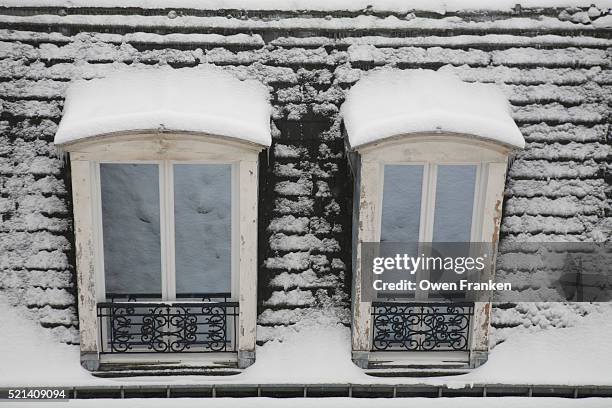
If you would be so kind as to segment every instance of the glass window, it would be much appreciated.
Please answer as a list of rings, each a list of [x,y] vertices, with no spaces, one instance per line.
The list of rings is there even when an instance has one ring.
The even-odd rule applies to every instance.
[[[102,163],[100,169],[104,258],[104,272],[107,292],[121,294],[156,294],[161,296],[161,264],[159,167],[155,164],[128,164]]]
[[[433,242],[469,242],[471,238],[471,230],[477,167],[476,165],[437,165],[437,171],[436,192],[434,213],[433,236]]]
[[[419,235],[423,171],[425,166],[419,165],[384,165],[384,178],[381,227],[381,242],[419,242]]]
[[[166,299],[182,298],[186,295],[201,295],[215,293],[231,293],[232,164],[176,164],[166,161],[159,164],[129,163],[100,163],[100,171],[104,257],[104,272],[106,292],[118,295],[149,295]],[[163,252],[162,247],[166,251],[174,249],[174,265],[162,265]],[[165,236],[160,227],[170,220],[174,220],[174,236]],[[169,196],[173,190],[173,205],[164,209],[161,205],[163,197]],[[174,174],[169,179],[163,176],[170,173]]]
[[[174,197],[176,289],[178,298],[181,293],[218,293],[231,292],[231,164],[174,164]]]

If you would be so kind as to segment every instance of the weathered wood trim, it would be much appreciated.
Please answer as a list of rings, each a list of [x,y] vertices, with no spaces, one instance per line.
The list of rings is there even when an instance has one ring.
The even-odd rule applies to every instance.
[[[502,145],[467,135],[446,133],[421,133],[417,134],[407,134],[385,139],[355,148],[359,153],[369,160],[378,160],[382,162],[436,162],[440,163],[451,162],[486,162],[505,161],[507,155],[511,149]]]
[[[491,163],[488,164],[488,169],[484,202],[482,233],[482,242],[488,242],[497,243],[499,236],[499,231],[502,215],[503,193],[505,188],[505,184],[507,164],[507,158],[501,162]]]
[[[486,176],[484,196],[482,224],[480,239],[483,242],[488,242],[492,243],[494,251],[491,261],[490,276],[483,277],[483,280],[492,279],[494,275],[496,247],[499,237],[499,231],[502,214],[503,194],[505,186],[505,179],[507,164],[507,160],[502,163],[488,163],[486,167]],[[489,331],[491,312],[491,306],[490,302],[477,302],[475,305],[470,344],[471,366],[475,367],[482,364],[486,361],[486,354],[489,348]]]
[[[95,283],[96,277],[94,223],[92,208],[93,165],[89,162],[71,159],[73,203],[77,277],[80,344],[83,365],[91,369],[96,369],[94,361],[98,358],[98,334],[96,302],[96,287]]]
[[[200,133],[187,132],[183,133],[144,133],[125,132],[98,136],[63,145],[60,148],[70,153],[73,158],[81,160],[182,160],[221,161],[234,161],[256,155],[266,147],[246,141]]]
[[[258,209],[258,164],[256,160],[239,162],[239,204],[240,208],[239,241],[239,279],[240,283],[239,298],[238,352],[239,366],[243,368],[253,363],[255,356],[256,334],[257,300],[257,239],[258,225],[257,221]]]
[[[362,302],[362,289],[361,284],[362,279],[361,272],[361,242],[374,242],[379,240],[378,225],[378,200],[380,185],[380,162],[363,160],[361,164],[359,194],[359,222],[357,235],[356,260],[354,267],[353,282],[354,287],[353,296],[352,348],[355,362],[359,364],[357,354],[363,355],[369,353],[371,346],[371,302]]]

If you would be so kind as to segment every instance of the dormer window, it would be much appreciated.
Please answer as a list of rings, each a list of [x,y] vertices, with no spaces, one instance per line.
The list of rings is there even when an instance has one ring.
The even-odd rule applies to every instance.
[[[245,367],[254,362],[256,325],[258,166],[260,152],[271,144],[267,90],[260,84],[240,81],[228,74],[212,69],[192,70],[157,70],[125,73],[73,84],[68,92],[64,114],[54,142],[70,155],[75,225],[82,365],[91,370],[106,369],[170,366],[213,367],[220,362],[226,367]]]
[[[363,298],[362,244],[372,242],[419,243],[456,242],[497,244],[507,163],[511,150],[524,147],[524,140],[512,118],[507,100],[493,85],[469,84],[451,76],[431,71],[381,70],[366,76],[352,88],[342,109],[355,182],[353,264],[353,323],[352,346],[354,362],[362,368],[402,367],[406,370],[424,365],[442,367],[447,363],[461,369],[474,368],[487,360],[490,304],[486,302],[471,302],[436,304],[428,302],[429,291],[417,288],[412,299],[378,302]]]

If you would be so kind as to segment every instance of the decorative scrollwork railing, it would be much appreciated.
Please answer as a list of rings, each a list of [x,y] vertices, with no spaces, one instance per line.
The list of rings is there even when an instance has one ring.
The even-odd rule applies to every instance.
[[[372,351],[467,351],[469,347],[470,322],[474,312],[474,305],[470,303],[411,303],[373,302],[372,307],[373,337]]]
[[[125,295],[107,294],[108,302],[98,303],[97,309],[100,331],[100,341],[103,353],[151,353],[216,352],[235,351],[238,313],[238,302],[227,301],[229,294],[182,294],[177,297],[195,300],[168,301],[154,300],[155,295]]]

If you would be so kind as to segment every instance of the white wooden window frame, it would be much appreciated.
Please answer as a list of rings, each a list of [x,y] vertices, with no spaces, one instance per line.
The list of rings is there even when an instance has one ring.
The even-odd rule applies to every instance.
[[[508,146],[462,134],[433,132],[401,135],[360,146],[355,150],[359,157],[359,172],[355,191],[359,191],[356,219],[353,225],[355,232],[355,261],[353,267],[353,300],[352,351],[353,361],[358,365],[365,368],[370,360],[377,360],[376,353],[371,353],[372,336],[371,319],[371,302],[361,301],[361,258],[361,242],[379,242],[381,236],[382,206],[384,183],[384,166],[393,164],[404,165],[424,165],[423,177],[419,239],[422,243],[431,241],[433,233],[437,169],[438,165],[477,165],[477,175],[472,213],[471,241],[497,243],[501,216],[501,210],[508,157],[511,150]],[[471,327],[469,350],[470,366],[476,366],[485,361],[488,350],[488,330],[490,318],[490,303],[477,301]],[[401,355],[402,359],[411,354],[416,358],[422,358],[423,353],[384,353],[386,361],[393,360],[393,355]],[[438,352],[434,354],[441,357],[443,353]]]
[[[121,361],[153,361],[161,364],[166,360],[173,362],[189,360],[206,365],[236,361],[239,367],[246,367],[255,361],[257,297],[258,157],[264,146],[242,140],[200,133],[186,132],[160,132],[138,131],[102,135],[62,145],[62,150],[70,154],[74,220],[81,356],[82,365],[91,370],[98,370],[100,363],[113,363],[115,358]],[[198,353],[175,354],[161,356],[156,353],[133,356],[119,356],[100,354],[99,333],[96,304],[105,299],[99,163],[162,163],[160,170],[160,181],[172,175],[172,164],[207,163],[232,163],[232,288],[234,300],[239,302],[237,333],[237,353],[207,353],[203,356]],[[160,187],[160,212],[173,215],[161,220],[160,227],[165,237],[162,241],[163,265],[172,265],[170,269],[174,271],[174,260],[165,247],[169,237],[174,238],[173,229],[174,215],[170,212],[174,196],[166,183]],[[165,287],[166,294],[173,289]]]
[[[231,194],[230,268],[231,282],[230,287],[231,297],[229,301],[237,300],[239,284],[238,266],[236,255],[240,251],[237,247],[237,229],[238,206],[236,201],[238,180],[237,163],[224,161],[180,161],[172,160],[150,161],[117,161],[105,160],[92,162],[94,175],[94,183],[93,187],[95,199],[93,210],[93,216],[95,224],[96,252],[95,250],[96,274],[97,301],[101,302],[106,301],[106,283],[105,279],[102,207],[100,168],[100,164],[154,164],[158,166],[158,173],[160,197],[160,231],[161,271],[161,300],[176,301],[175,219],[174,212],[174,164],[225,164],[231,166],[230,188]]]
[[[381,190],[379,196],[377,219],[378,241],[380,241],[382,234],[382,214],[385,184],[384,181],[385,167],[389,165],[414,166],[423,166],[419,222],[419,242],[433,242],[433,233],[437,186],[437,170],[440,165],[469,166],[475,166],[476,170],[474,192],[472,200],[472,214],[470,230],[470,242],[478,242],[480,230],[482,223],[484,195],[483,182],[486,181],[487,169],[487,163],[475,162],[393,162],[385,161],[380,163],[380,182]],[[415,292],[415,300],[423,300],[427,299],[427,291],[417,288]],[[418,279],[421,280],[427,277],[422,275],[423,271],[419,271]]]
[[[481,223],[483,194],[482,187],[483,180],[486,180],[486,168],[483,170],[487,163],[474,162],[381,162],[380,177],[381,192],[378,197],[379,198],[377,219],[378,223],[377,227],[379,232],[379,240],[382,233],[382,214],[384,190],[384,179],[385,167],[389,165],[416,166],[423,166],[419,235],[419,242],[432,242],[433,238],[433,232],[437,179],[437,169],[439,165],[476,166],[475,188],[473,197],[472,220],[470,231],[470,240],[475,242],[478,238],[479,227]]]

